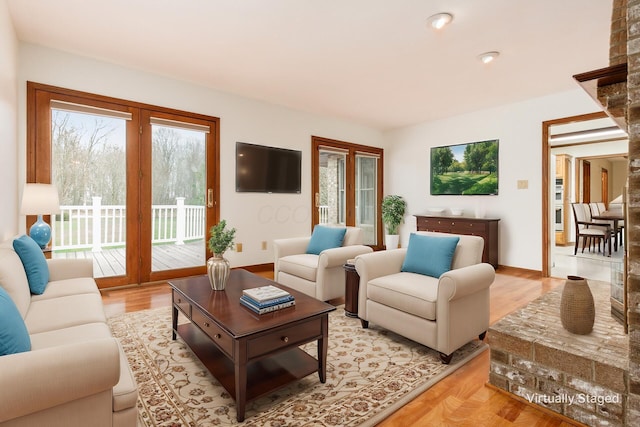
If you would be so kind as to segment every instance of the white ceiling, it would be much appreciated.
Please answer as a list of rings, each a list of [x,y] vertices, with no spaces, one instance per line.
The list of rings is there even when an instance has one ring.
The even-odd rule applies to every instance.
[[[337,117],[385,130],[578,88],[571,75],[607,66],[612,0],[215,0],[7,0],[19,41],[42,45],[191,82],[211,88],[322,115]],[[426,18],[443,10],[456,16],[450,25],[438,34],[426,27]],[[488,65],[481,64],[476,55],[493,49],[502,52],[497,61]]]

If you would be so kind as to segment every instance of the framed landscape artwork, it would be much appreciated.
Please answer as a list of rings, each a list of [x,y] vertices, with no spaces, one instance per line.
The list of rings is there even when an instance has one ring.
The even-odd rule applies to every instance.
[[[431,148],[431,180],[430,189],[431,195],[498,195],[498,140],[489,140],[463,144]]]

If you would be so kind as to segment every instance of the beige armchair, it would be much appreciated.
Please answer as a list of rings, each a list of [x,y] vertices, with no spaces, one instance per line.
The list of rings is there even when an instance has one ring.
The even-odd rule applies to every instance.
[[[401,271],[407,252],[405,248],[360,255],[355,260],[356,269],[360,276],[358,315],[365,329],[371,322],[429,347],[439,352],[443,363],[448,364],[455,350],[477,337],[482,340],[489,326],[490,304],[489,289],[495,278],[495,272],[491,264],[481,263],[484,243],[482,237],[428,232],[416,232],[420,235],[459,237],[451,264],[451,269],[437,278],[422,274]]]
[[[342,246],[323,250],[318,255],[306,253],[311,237],[280,239],[274,241],[275,262],[274,267],[274,281],[297,290],[323,301],[327,301],[336,298],[343,297],[345,293],[345,273],[343,267],[347,260],[352,259],[359,255],[372,252],[371,248],[362,244],[363,240],[362,229],[355,227],[347,227]]]

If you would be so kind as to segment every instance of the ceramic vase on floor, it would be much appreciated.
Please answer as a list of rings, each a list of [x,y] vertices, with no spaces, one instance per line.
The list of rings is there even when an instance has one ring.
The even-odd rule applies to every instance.
[[[589,334],[593,328],[595,317],[595,306],[593,297],[586,279],[576,276],[568,276],[562,293],[560,305],[560,315],[562,326],[568,331],[575,334],[584,335]]]
[[[207,272],[211,287],[214,290],[224,290],[230,271],[230,262],[221,255],[213,254],[215,255],[207,260]]]

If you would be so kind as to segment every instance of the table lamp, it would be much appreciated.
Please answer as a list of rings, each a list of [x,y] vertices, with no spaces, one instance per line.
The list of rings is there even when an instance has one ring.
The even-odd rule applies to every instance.
[[[51,239],[51,227],[43,219],[43,214],[52,214],[59,213],[60,209],[58,193],[56,186],[52,184],[26,183],[23,191],[21,207],[21,213],[25,215],[37,215],[37,220],[30,228],[29,234],[40,247],[44,249]]]

